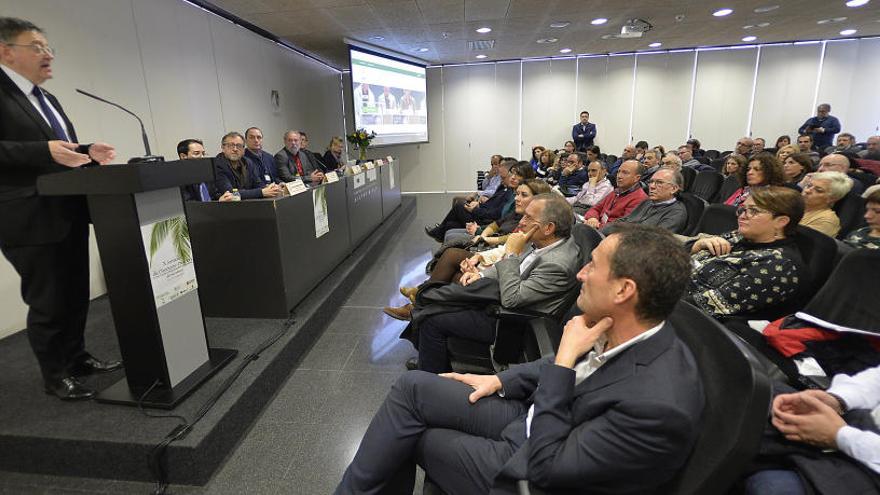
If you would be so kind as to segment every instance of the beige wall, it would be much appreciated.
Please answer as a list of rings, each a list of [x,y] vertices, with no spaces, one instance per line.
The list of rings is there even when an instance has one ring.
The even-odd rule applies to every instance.
[[[128,107],[144,119],[154,152],[174,160],[176,142],[189,136],[203,139],[209,152],[218,153],[220,136],[228,130],[242,131],[253,124],[263,128],[267,150],[273,153],[282,147],[281,134],[288,128],[309,130],[313,149],[322,151],[330,137],[344,133],[339,72],[260,37],[236,25],[179,0],[0,0],[1,15],[23,17],[42,27],[58,53],[54,65],[55,77],[45,86],[58,96],[83,142],[102,140],[115,145],[121,161],[144,153],[136,121],[117,110],[91,101],[73,91],[78,87]],[[26,309],[19,296],[19,278],[5,259],[0,260],[0,337],[23,328]],[[92,240],[92,293],[95,297],[106,291]],[[274,89],[280,92],[281,109],[273,110],[269,92]]]
[[[456,65],[428,68],[429,127],[431,143],[377,149],[376,156],[400,155],[403,192],[473,190],[477,170],[486,169],[489,154],[498,153],[526,158],[533,144],[561,148],[581,110],[587,108],[598,127],[597,143],[605,153],[619,155],[624,145],[636,139],[672,147],[682,144],[691,135],[700,139],[705,149],[729,150],[741,136],[763,137],[771,147],[780,134],[795,135],[798,128],[814,111],[814,100],[831,103],[833,114],[841,119],[844,129],[863,141],[880,130],[880,98],[876,98],[876,82],[880,77],[880,65],[871,62],[880,59],[880,38],[821,43],[773,45],[758,47],[601,56]]]

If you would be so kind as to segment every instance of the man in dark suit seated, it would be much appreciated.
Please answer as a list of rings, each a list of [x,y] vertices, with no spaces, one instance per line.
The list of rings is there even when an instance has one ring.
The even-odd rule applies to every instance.
[[[267,184],[262,178],[261,169],[254,163],[244,156],[245,140],[241,134],[233,131],[224,135],[221,141],[222,151],[215,159],[215,175],[216,179],[215,186],[217,191],[230,192],[237,188],[242,200],[265,198],[277,198],[283,196],[283,190],[282,186],[272,183]]]
[[[244,156],[254,162],[259,168],[264,182],[268,184],[280,182],[275,163],[274,156],[263,150],[263,135],[261,130],[257,127],[250,127],[245,131],[246,148]]]
[[[312,161],[307,154],[302,151],[301,146],[301,134],[297,131],[291,130],[284,133],[284,147],[274,157],[277,171],[281,180],[285,182],[290,182],[299,177],[306,185],[320,185],[324,180],[324,174],[319,164]]]
[[[664,321],[678,302],[690,274],[690,258],[669,233],[655,227],[627,225],[604,240],[592,253],[592,261],[577,274],[582,287],[577,304],[584,314],[568,321],[556,356],[513,367],[497,375],[435,375],[413,370],[400,378],[373,419],[350,466],[346,469],[336,494],[412,493],[415,462],[423,467],[427,476],[448,493],[488,493],[491,487],[515,494],[510,481],[524,479],[543,487],[575,493],[652,493],[672,478],[684,464],[696,440],[704,399],[696,362],[687,347],[676,337],[675,329]]]
[[[229,201],[233,200],[233,196],[231,192],[226,192],[222,195],[217,197],[217,193],[213,182],[204,182],[196,184],[191,184],[180,186],[184,201],[199,201],[206,202],[210,201],[216,197],[219,201]],[[178,157],[181,160],[206,158],[206,153],[202,140],[191,138],[180,141],[177,146]]]

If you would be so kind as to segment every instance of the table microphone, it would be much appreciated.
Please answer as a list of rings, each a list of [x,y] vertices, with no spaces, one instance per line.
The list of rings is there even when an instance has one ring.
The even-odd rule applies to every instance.
[[[129,159],[128,163],[160,162],[164,162],[164,157],[152,155],[148,139],[143,122],[135,113],[118,104],[77,88],[77,92],[86,96],[117,108],[127,113],[135,118],[140,124],[145,151],[146,155]]]

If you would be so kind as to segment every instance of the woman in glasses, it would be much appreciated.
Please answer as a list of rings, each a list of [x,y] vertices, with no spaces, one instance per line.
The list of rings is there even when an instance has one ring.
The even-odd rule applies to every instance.
[[[725,204],[729,205],[738,206],[744,202],[754,189],[769,186],[781,186],[784,182],[784,177],[783,168],[780,161],[772,155],[768,153],[760,153],[750,159],[747,167],[740,168],[738,175],[740,186],[731,196],[726,199]]]
[[[770,186],[754,190],[737,209],[738,230],[721,235],[700,238],[690,247],[695,267],[687,291],[687,299],[711,315],[722,316],[753,314],[789,301],[798,295],[800,287],[811,278],[794,239],[797,226],[804,214],[804,202],[800,193],[790,188]]]

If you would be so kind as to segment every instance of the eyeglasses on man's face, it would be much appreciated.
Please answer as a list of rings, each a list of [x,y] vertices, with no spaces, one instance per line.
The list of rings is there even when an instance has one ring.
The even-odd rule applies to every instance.
[[[650,180],[646,183],[650,186],[660,187],[666,184],[672,184],[671,182],[655,179]]]
[[[46,54],[51,56],[55,56],[56,50],[50,46],[37,43],[26,44],[4,43],[8,46],[17,47],[27,48],[29,49],[38,55]]]
[[[224,143],[221,145],[225,148],[230,149],[244,149],[244,144],[240,143]]]

